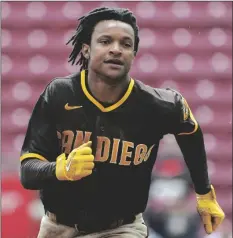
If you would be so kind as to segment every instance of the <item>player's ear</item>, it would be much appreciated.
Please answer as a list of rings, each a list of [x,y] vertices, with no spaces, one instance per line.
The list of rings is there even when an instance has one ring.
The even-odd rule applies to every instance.
[[[83,56],[87,59],[89,59],[90,55],[90,46],[87,44],[83,44],[82,47],[82,52]]]

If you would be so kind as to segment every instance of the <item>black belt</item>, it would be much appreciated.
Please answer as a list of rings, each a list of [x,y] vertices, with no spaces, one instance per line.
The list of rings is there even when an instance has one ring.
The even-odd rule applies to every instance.
[[[103,231],[103,230],[114,229],[120,226],[127,224],[129,224],[135,221],[136,217],[135,215],[131,215],[121,219],[117,219],[113,221],[109,222],[99,223],[100,222],[95,222],[95,224],[91,223],[92,224],[80,224],[82,223],[76,224],[77,223],[68,222],[60,218],[55,214],[48,211],[47,210],[46,214],[50,219],[52,221],[56,223],[64,225],[75,228],[78,232],[85,234]]]

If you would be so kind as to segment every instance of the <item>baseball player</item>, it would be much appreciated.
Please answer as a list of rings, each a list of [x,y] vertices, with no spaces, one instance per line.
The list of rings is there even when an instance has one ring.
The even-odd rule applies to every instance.
[[[89,238],[111,237],[134,238],[141,238],[148,237],[148,232],[142,216],[147,204],[152,169],[156,159],[160,138],[169,133],[174,135],[182,152],[193,181],[197,202],[197,208],[202,220],[207,234],[213,233],[224,218],[224,214],[217,202],[213,185],[209,182],[202,130],[193,115],[184,97],[174,90],[153,88],[136,79],[131,78],[129,74],[130,69],[138,50],[139,41],[138,28],[135,17],[128,9],[108,8],[104,7],[95,9],[81,18],[75,33],[68,43],[72,43],[73,47],[69,60],[72,64],[80,64],[80,72],[64,77],[55,78],[48,84],[36,103],[30,119],[21,154],[21,183],[26,189],[39,190],[45,213],[41,221],[38,238],[72,238],[76,237]]]

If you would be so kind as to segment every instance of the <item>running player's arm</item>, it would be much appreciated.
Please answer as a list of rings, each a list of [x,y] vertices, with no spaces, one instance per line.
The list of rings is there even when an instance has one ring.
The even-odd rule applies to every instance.
[[[20,177],[22,185],[27,189],[37,190],[42,188],[51,180],[55,180],[56,157],[58,156],[58,141],[54,124],[53,117],[54,116],[48,102],[48,92],[47,88],[44,93],[40,97],[35,106],[32,113],[28,126],[24,142],[22,147],[20,159],[21,164],[20,171]]]
[[[176,93],[175,98],[175,107],[174,128],[173,132],[175,135],[178,144],[182,152],[191,176],[194,186],[196,194],[197,204],[197,210],[201,218],[205,230],[208,235],[215,231],[224,219],[225,215],[223,211],[217,201],[214,187],[210,183],[208,175],[208,170],[207,166],[206,155],[202,131],[200,127],[194,117],[185,99],[178,93]]]
[[[175,93],[174,123],[172,125],[172,132],[175,136],[177,142],[180,148],[190,173],[194,186],[196,193],[201,194],[206,194],[211,190],[211,186],[208,174],[207,160],[202,131],[200,126],[194,117],[190,108],[187,102],[183,96],[176,92]]]

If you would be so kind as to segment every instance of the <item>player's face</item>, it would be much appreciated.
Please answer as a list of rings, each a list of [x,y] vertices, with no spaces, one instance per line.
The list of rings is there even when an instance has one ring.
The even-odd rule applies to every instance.
[[[134,31],[132,27],[128,24],[120,21],[110,20],[100,22],[96,25],[92,35],[91,43],[90,48],[89,69],[100,75],[106,77],[111,80],[122,80],[128,73],[131,67],[134,57]]]

